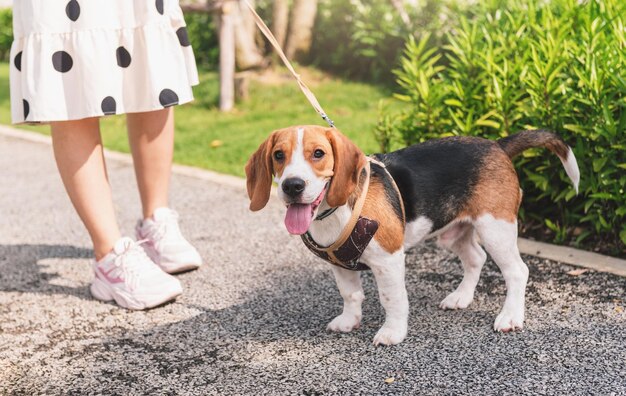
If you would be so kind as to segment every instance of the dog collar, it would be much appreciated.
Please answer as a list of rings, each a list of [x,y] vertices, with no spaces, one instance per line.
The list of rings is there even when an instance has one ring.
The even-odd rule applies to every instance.
[[[314,220],[318,220],[316,221],[322,220],[327,217],[334,213],[337,209],[339,207],[335,207],[328,209],[319,214],[318,215]]]

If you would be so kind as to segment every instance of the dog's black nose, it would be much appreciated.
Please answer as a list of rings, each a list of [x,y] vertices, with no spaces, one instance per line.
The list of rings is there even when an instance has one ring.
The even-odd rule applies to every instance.
[[[295,198],[303,192],[305,188],[305,181],[299,178],[289,178],[284,180],[282,184],[282,189],[284,193],[290,197]]]

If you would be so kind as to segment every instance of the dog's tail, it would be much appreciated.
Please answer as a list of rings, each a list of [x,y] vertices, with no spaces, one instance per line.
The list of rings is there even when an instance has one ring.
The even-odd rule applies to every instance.
[[[580,174],[577,161],[571,148],[565,143],[561,137],[551,132],[543,130],[527,130],[508,136],[497,141],[500,146],[507,154],[511,159],[528,149],[538,147],[545,147],[558,156],[562,163],[568,176],[571,180],[577,193],[580,178]]]

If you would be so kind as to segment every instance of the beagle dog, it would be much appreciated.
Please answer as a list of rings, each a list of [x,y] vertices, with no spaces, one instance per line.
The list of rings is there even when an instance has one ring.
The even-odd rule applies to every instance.
[[[405,285],[405,251],[426,239],[437,237],[439,245],[459,255],[465,274],[458,287],[441,302],[441,309],[463,309],[471,304],[487,251],[501,270],[506,283],[507,292],[503,307],[495,319],[494,330],[504,332],[522,329],[528,268],[522,260],[517,245],[517,214],[523,196],[511,159],[531,147],[545,147],[558,156],[574,186],[578,190],[579,169],[571,148],[558,136],[545,130],[525,131],[495,141],[474,137],[454,137],[432,140],[386,154],[376,154],[373,159],[367,158],[359,148],[336,129],[317,126],[296,126],[274,131],[251,157],[245,167],[251,211],[258,211],[268,203],[273,179],[278,185],[278,197],[286,206],[285,226],[291,234],[304,235],[321,249],[334,244],[354,222],[354,211],[359,211],[358,216],[376,224],[373,234],[358,253],[358,262],[373,272],[386,315],[385,322],[374,337],[373,344],[399,344],[406,337],[409,307]],[[332,269],[343,301],[343,312],[328,324],[328,330],[348,333],[360,326],[364,296],[359,273],[343,265],[332,265]]]

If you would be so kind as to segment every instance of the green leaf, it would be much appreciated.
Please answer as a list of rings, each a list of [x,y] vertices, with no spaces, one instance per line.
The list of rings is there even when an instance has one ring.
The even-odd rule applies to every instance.
[[[604,217],[600,214],[598,214],[598,220],[601,226],[606,229],[610,228],[610,226]]]
[[[594,159],[592,163],[594,172],[598,172],[603,168],[606,163],[608,159],[607,157],[602,157]]]
[[[571,124],[564,124],[563,127],[567,130],[580,134],[584,134],[585,133],[585,129],[582,127],[577,125]]]
[[[409,96],[407,95],[397,94],[392,95],[397,99],[404,102],[411,102],[412,98]]]
[[[477,120],[476,123],[476,125],[481,126],[485,126],[490,127],[496,129],[500,128],[500,124],[498,122],[491,120]]]
[[[608,200],[616,200],[617,198],[612,194],[604,192],[600,192],[598,193],[594,193],[590,195],[590,197],[595,198],[603,199]]]
[[[578,245],[585,239],[589,236],[593,234],[592,233],[590,230],[584,230],[580,235],[576,237],[575,242],[576,245]]]
[[[547,227],[551,230],[557,232],[559,229],[559,227],[550,220],[546,218],[545,220],[544,220]]]
[[[459,107],[463,107],[463,105],[459,100],[455,99],[448,99],[444,101],[445,104],[451,106]]]

